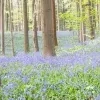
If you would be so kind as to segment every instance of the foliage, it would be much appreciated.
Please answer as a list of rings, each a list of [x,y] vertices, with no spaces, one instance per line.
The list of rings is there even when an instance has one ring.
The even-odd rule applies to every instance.
[[[92,41],[86,41],[84,46],[83,46],[78,43],[76,35],[72,37],[73,34],[69,33],[67,37],[60,37],[58,43],[59,41],[59,46],[57,52],[59,56],[51,58],[52,57],[46,58],[42,57],[42,54],[37,52],[38,53],[23,54],[25,53],[19,53],[14,57],[1,57],[0,60],[0,73],[2,85],[0,89],[0,96],[1,100],[67,100],[86,100],[86,99],[91,97],[92,95],[95,99],[95,97],[100,94],[100,72],[100,51],[100,39],[98,38]],[[17,41],[20,41],[20,38],[22,39],[22,37],[18,38]],[[41,38],[39,38],[39,41],[41,41]]]
[[[16,64],[12,64],[6,67],[2,67],[2,74],[1,72],[2,78],[2,92],[1,98],[3,98],[3,100],[20,100],[18,99],[25,100],[65,100],[84,100],[90,97],[91,96],[95,97],[96,95],[100,93],[100,72],[100,68],[98,67],[94,69],[87,69],[89,70],[83,69],[85,68],[81,66],[77,66],[73,68],[71,67],[65,66],[67,67],[48,67],[50,66],[45,64],[41,65],[36,66],[38,67],[28,66],[23,66],[17,63]]]

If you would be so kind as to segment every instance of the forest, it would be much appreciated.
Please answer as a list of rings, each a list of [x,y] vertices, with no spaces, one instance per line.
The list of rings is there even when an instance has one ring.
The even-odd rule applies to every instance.
[[[0,0],[0,100],[100,100],[100,0]]]

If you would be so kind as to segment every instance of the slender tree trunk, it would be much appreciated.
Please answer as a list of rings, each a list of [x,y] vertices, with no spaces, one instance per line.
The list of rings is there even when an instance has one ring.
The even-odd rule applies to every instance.
[[[9,25],[8,24],[9,16],[7,12],[5,17],[6,19],[6,31],[8,31],[8,27]],[[6,11],[8,11],[8,0],[6,0]]]
[[[35,0],[32,0],[32,19],[33,17],[35,5]]]
[[[79,5],[79,1],[76,2],[77,14],[77,18],[81,17],[80,16],[80,10]],[[78,36],[79,42],[81,42],[80,39],[80,27],[79,26],[80,22],[77,22],[78,32]]]
[[[24,30],[24,16],[22,16],[22,19],[20,23],[21,23],[21,30]],[[23,4],[23,0],[21,0],[20,3],[21,7],[20,5],[20,13],[23,13],[23,6],[24,8]]]
[[[28,23],[27,10],[27,0],[23,0],[23,9],[24,21],[24,49],[25,53],[29,52],[29,42],[28,29]]]
[[[83,37],[84,33],[83,22],[84,21],[80,22],[80,42],[83,43],[84,41],[84,35]],[[80,0],[80,17],[83,17],[83,13],[82,6],[82,0]]]
[[[2,14],[1,13],[2,13],[1,8],[1,0],[0,0],[0,33],[1,31],[1,18]]]
[[[41,31],[41,2],[42,1],[38,0],[38,14],[37,12],[38,18],[38,30]]]
[[[13,20],[14,22],[13,13],[13,8],[14,10],[13,5],[13,0],[10,0],[11,4],[10,2],[11,8],[10,6],[12,13],[11,11],[11,15],[12,27],[12,31],[14,31],[14,25]]]
[[[34,33],[33,37],[34,43],[34,51],[37,52],[39,51],[38,41],[37,30],[37,25],[36,18],[36,14],[34,14]]]
[[[59,0],[57,0],[57,26],[58,32],[60,30],[60,26],[59,13]]]
[[[99,20],[100,14],[100,5],[98,1],[98,0],[97,1],[97,8],[96,6],[97,10],[97,25],[96,23],[97,27],[97,31],[99,31],[100,27],[100,18]]]
[[[3,55],[5,55],[5,43],[4,30],[4,0],[1,0],[1,50]]]
[[[81,22],[76,23],[78,24],[78,32],[79,42],[83,43],[82,42],[83,40],[82,41],[83,33],[83,23]],[[78,0],[77,3],[77,16],[78,18],[82,17],[82,11],[81,0]]]
[[[42,17],[41,15],[42,19],[42,32],[43,34],[42,33],[43,37],[43,54],[45,57],[50,56],[55,56],[55,51],[53,37],[52,21],[52,4],[51,0],[41,0],[41,6],[42,12],[41,10],[42,14]]]
[[[35,11],[34,13],[34,8],[36,12],[35,6],[35,0],[33,0],[32,3],[32,14],[34,25],[34,31],[33,35],[34,45],[34,51],[37,52],[39,51],[38,41],[37,30],[37,24],[36,17],[36,13]]]
[[[98,3],[98,30],[100,30],[100,3]]]
[[[86,27],[85,20],[82,21],[83,27],[83,42],[87,41],[86,40]],[[85,17],[85,7],[86,6],[82,5],[82,16]]]
[[[92,1],[90,0],[88,0],[89,4],[89,14],[90,26],[90,30],[91,40],[95,38],[95,31],[94,20],[94,16],[92,14],[93,7],[92,6]]]
[[[54,42],[55,46],[58,46],[57,40],[56,29],[56,20],[55,7],[55,0],[52,0],[52,19],[53,23],[52,21],[53,25],[52,24],[53,28],[52,26],[53,30]]]
[[[9,0],[9,11],[10,23],[10,27],[11,37],[11,41],[12,51],[13,57],[15,55],[14,48],[14,44],[13,31],[13,24],[12,20],[13,22],[12,18],[13,16],[11,15],[13,15],[11,11],[11,10],[13,7],[12,0]]]
[[[64,0],[63,1],[63,13],[65,13],[65,5]],[[65,19],[63,19],[63,30],[65,30]]]
[[[16,12],[18,13],[17,18],[18,21],[17,26],[17,31],[20,31],[21,30],[20,25],[19,19],[20,21],[19,16],[20,9],[19,5],[19,1],[17,0],[18,11]]]

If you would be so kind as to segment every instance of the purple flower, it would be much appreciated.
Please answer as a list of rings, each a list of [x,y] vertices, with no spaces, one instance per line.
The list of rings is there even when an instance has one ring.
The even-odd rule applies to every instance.
[[[100,100],[100,95],[99,95],[94,99],[96,100]]]

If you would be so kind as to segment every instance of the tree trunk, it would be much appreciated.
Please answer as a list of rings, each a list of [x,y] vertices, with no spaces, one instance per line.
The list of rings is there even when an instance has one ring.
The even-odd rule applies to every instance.
[[[100,29],[100,3],[98,3],[98,32]]]
[[[35,5],[35,0],[32,0],[32,17],[33,17]]]
[[[9,24],[8,22],[9,18],[9,14],[8,13],[4,14],[7,16],[5,16],[6,20],[6,31],[8,31],[8,25],[9,27],[8,23]],[[6,0],[6,11],[8,11],[8,0]]]
[[[90,26],[90,30],[91,40],[95,38],[95,30],[94,19],[94,15],[92,15],[93,6],[92,5],[92,1],[90,0],[88,0],[89,4],[89,14]]]
[[[55,7],[55,0],[52,0],[52,22],[53,20],[52,24],[53,23],[52,27],[53,25],[52,29],[53,27],[53,32],[54,42],[55,46],[58,46],[56,33],[56,20]]]
[[[37,30],[37,25],[36,18],[36,14],[34,14],[34,33],[33,37],[34,43],[34,51],[37,52],[39,51],[38,41]]]
[[[83,23],[83,19],[80,23],[80,42],[83,43],[84,41],[84,32]],[[82,6],[82,0],[79,1],[80,5],[80,17],[83,17],[83,13]]]
[[[59,13],[59,0],[57,0],[57,28],[58,32],[60,30],[60,26]]]
[[[1,51],[4,56],[5,54],[5,40],[4,37],[5,39],[4,34],[4,0],[1,0]]]
[[[20,5],[18,0],[17,0],[17,4],[18,8],[16,9],[18,9],[17,14],[18,12],[17,19],[18,20],[17,27],[17,31],[21,31],[20,24],[19,19],[20,21],[19,17],[20,13],[19,15],[20,9],[19,5]]]
[[[12,23],[13,20],[12,19],[13,15],[12,17],[13,13],[12,15],[11,9],[13,8],[12,0],[9,0],[9,11],[10,23],[10,28],[11,36],[11,40],[12,52],[13,57],[15,55],[14,48],[14,44],[13,31],[13,21]]]
[[[53,37],[52,21],[52,4],[51,0],[41,0],[41,6],[42,12],[41,10],[42,14],[42,17],[41,15],[42,19],[42,32],[43,34],[42,33],[43,37],[43,54],[45,57],[50,56],[55,56],[55,51]]]
[[[77,10],[76,8],[77,12],[77,18],[81,17],[80,16],[80,10],[79,5],[79,1],[76,2],[76,6]],[[80,39],[80,27],[79,26],[80,22],[77,22],[78,32],[78,36],[79,42],[81,42]]]
[[[37,16],[38,14],[37,18],[38,16],[38,31],[41,31],[41,2],[42,1],[38,0],[38,11]]]
[[[32,14],[34,25],[34,32],[33,36],[34,44],[34,51],[37,52],[39,51],[38,41],[37,30],[37,24],[36,17],[36,13],[35,11],[34,13],[34,8],[36,12],[35,5],[35,2],[36,4],[35,0],[33,0],[32,3]]]
[[[27,0],[23,0],[23,9],[24,21],[24,49],[25,53],[28,53],[29,51],[29,42],[28,29],[28,24],[27,11]]]
[[[0,33],[1,31],[1,14],[2,16],[1,12],[2,14],[1,9],[1,0],[0,1]]]

